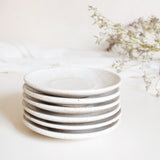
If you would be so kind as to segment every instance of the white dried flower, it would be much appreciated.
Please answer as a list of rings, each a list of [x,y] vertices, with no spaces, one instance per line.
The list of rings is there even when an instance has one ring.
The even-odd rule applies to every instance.
[[[96,43],[101,44],[107,43],[106,44],[107,48],[105,49],[108,51],[113,50],[115,51],[121,55],[121,59],[117,60],[115,60],[114,64],[112,66],[119,72],[123,70],[128,67],[129,67],[129,63],[127,62],[133,62],[139,64],[149,63],[150,62],[154,60],[154,55],[160,53],[160,20],[154,16],[149,17],[145,18],[139,18],[131,23],[127,24],[128,25],[116,24],[114,23],[102,15],[98,12],[97,8],[93,7],[94,6],[89,6],[89,11],[91,11],[91,16],[93,19],[95,24],[99,27],[100,31],[98,36],[96,36]],[[160,87],[158,87],[158,85],[160,81],[160,74],[155,74],[151,76],[150,77],[151,74],[145,72],[143,76],[144,81],[146,85],[146,90],[154,90],[154,95],[159,96],[160,96]],[[159,73],[159,68],[158,71]]]

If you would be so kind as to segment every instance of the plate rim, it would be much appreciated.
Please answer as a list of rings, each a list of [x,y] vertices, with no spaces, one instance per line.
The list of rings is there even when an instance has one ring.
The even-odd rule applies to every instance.
[[[23,105],[24,109],[24,110],[33,115],[36,117],[46,120],[51,121],[57,122],[68,123],[80,123],[91,122],[104,119],[105,118],[107,118],[115,114],[121,109],[121,105],[119,104],[115,110],[114,108],[114,110],[107,113],[102,114],[93,116],[91,118],[90,116],[84,117],[65,117],[61,116],[49,115],[36,111],[30,108],[25,104]]]
[[[102,94],[104,93],[112,90],[119,87],[121,83],[121,77],[116,73],[107,69],[96,68],[90,67],[68,67],[68,66],[66,67],[62,66],[64,67],[47,68],[36,70],[26,74],[24,77],[24,82],[28,84],[31,87],[39,91],[53,95],[66,96],[82,97],[84,96],[95,95]],[[93,70],[97,70],[101,71],[106,72],[113,75],[118,78],[118,83],[115,84],[110,86],[96,89],[80,90],[66,90],[54,89],[54,91],[52,90],[47,90],[43,88],[41,88],[32,83],[27,80],[27,77],[31,74],[42,71],[49,70],[66,69],[66,68],[69,69],[84,69]]]
[[[41,100],[45,102],[47,102],[59,104],[68,104],[66,105],[71,104],[69,105],[74,104],[83,104],[81,105],[86,104],[92,104],[105,102],[113,99],[120,96],[120,90],[110,95],[98,97],[93,97],[77,98],[60,97],[48,95],[42,94],[37,92],[37,93],[33,90],[36,90],[30,87],[26,84],[24,84],[23,87],[24,93],[27,95],[39,100]],[[28,89],[29,88],[31,89]]]
[[[41,118],[41,120],[39,119],[35,119],[37,118],[32,116],[34,115],[29,115],[29,113],[28,112],[24,112],[23,114],[26,118],[35,123],[39,125],[44,126],[50,128],[60,129],[67,130],[79,130],[92,129],[105,126],[115,122],[120,119],[121,115],[122,117],[122,113],[121,108],[118,112],[113,115],[114,117],[111,119],[107,120],[103,122],[101,122],[94,124],[88,124],[84,125],[78,124],[75,126],[75,125],[73,126],[69,124],[59,124],[44,122]],[[112,117],[113,116],[106,118],[107,119]],[[94,122],[96,122],[95,120]]]
[[[108,104],[105,104],[100,106],[86,107],[88,106],[82,107],[67,107],[54,104],[48,104],[37,102],[29,98],[24,94],[23,96],[23,100],[27,103],[36,107],[42,109],[49,111],[61,113],[69,113],[73,114],[78,112],[79,113],[89,113],[103,110],[108,109],[109,109],[120,103],[120,98],[116,99],[115,101]]]
[[[29,122],[26,121],[28,120],[23,119],[24,125],[30,129],[31,130],[41,135],[53,138],[63,139],[70,140],[82,139],[91,138],[102,135],[107,134],[111,132],[115,129],[116,129],[120,122],[119,120],[112,126],[106,129],[100,131],[89,133],[77,134],[61,133],[45,130],[36,126],[35,126]]]

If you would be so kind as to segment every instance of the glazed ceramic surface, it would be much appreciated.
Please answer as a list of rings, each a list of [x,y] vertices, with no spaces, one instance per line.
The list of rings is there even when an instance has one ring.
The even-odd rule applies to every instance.
[[[51,104],[39,101],[28,96],[24,94],[23,97],[24,101],[31,105],[36,107],[42,109],[49,111],[61,113],[75,114],[78,113],[87,113],[99,111],[104,110],[110,109],[114,107],[118,104],[120,103],[120,99],[118,98],[116,98],[112,100],[102,103],[98,104],[93,104],[81,106],[77,105],[71,106],[62,106],[54,104]]]
[[[55,68],[49,69],[45,69],[32,72],[26,75],[24,79],[25,83],[26,83],[33,88],[44,93],[60,96],[71,97],[83,97],[101,94],[105,93],[119,87],[120,83],[120,77],[116,74],[113,72],[100,69],[89,68],[77,67],[73,68],[67,67],[57,67]]]
[[[36,117],[26,112],[24,112],[24,116],[29,120],[33,122],[42,126],[48,127],[51,128],[53,128],[67,130],[77,130],[92,129],[105,126],[117,121],[117,119],[118,121],[121,115],[121,110],[115,114],[114,115],[102,120],[86,123],[73,124],[71,123],[65,124],[67,123],[61,123],[46,121],[42,119]]]
[[[118,89],[118,91],[116,90],[110,95],[107,94],[107,95],[104,94],[100,96],[96,96],[85,98],[67,98],[54,96],[43,94],[42,93],[37,91],[25,84],[23,88],[24,88],[24,93],[31,97],[36,98],[34,99],[40,100],[46,102],[57,104],[62,104],[67,105],[67,104],[71,105],[80,104],[78,105],[83,104],[81,105],[86,104],[92,104],[101,103],[112,100],[115,98],[120,96],[120,92]]]
[[[24,123],[27,127],[36,132],[43,135],[50,137],[62,139],[73,139],[71,140],[78,139],[91,138],[97,136],[109,133],[110,132],[117,127],[118,121],[115,122],[109,125],[103,126],[105,127],[100,127],[95,129],[81,130],[76,131],[68,130],[70,131],[66,130],[66,131],[58,129],[54,129],[42,126],[32,122],[26,118],[24,116]]]
[[[84,114],[63,114],[59,113],[51,112],[36,108],[36,107],[31,106],[28,104],[24,103],[24,110],[34,116],[45,120],[58,122],[71,123],[77,123],[90,122],[98,120],[101,120],[109,117],[112,116],[120,110],[120,105],[115,106],[115,108],[110,111],[104,111],[92,113]]]

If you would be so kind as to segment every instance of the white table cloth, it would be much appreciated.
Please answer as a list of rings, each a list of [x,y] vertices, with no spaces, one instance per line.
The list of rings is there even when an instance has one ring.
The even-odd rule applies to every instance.
[[[64,49],[40,48],[27,45],[26,46],[18,44],[0,43],[0,160],[7,160],[11,159],[20,160],[28,160],[35,159],[42,160],[47,159],[64,160],[68,159],[73,160],[91,159],[94,160],[98,159],[103,160],[109,159],[110,160],[152,160],[150,159],[159,160],[160,158],[159,150],[160,146],[160,99],[149,95],[144,88],[144,81],[140,78],[128,78],[129,74],[128,72],[122,73],[121,101],[122,107],[122,115],[120,123],[117,129],[110,133],[96,138],[74,141],[59,140],[46,137],[33,132],[24,126],[22,120],[23,109],[21,104],[22,100],[22,95],[23,75],[27,72],[39,68],[59,66],[72,66],[77,65],[82,66],[86,66],[110,69],[113,59],[111,54],[100,51],[79,51],[68,49]]]

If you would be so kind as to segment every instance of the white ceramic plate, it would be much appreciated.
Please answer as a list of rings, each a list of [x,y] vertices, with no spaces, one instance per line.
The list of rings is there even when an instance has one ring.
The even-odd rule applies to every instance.
[[[31,105],[36,107],[42,109],[54,112],[63,113],[73,114],[80,113],[88,113],[95,112],[103,110],[106,110],[111,108],[115,106],[120,103],[120,99],[119,98],[113,99],[113,100],[98,104],[94,104],[88,105],[81,107],[77,106],[79,105],[72,107],[68,107],[60,106],[52,104],[48,104],[40,101],[38,101],[32,98],[27,96],[24,93],[23,97],[24,101]]]
[[[25,84],[24,85],[24,93],[31,97],[35,98],[36,99],[50,103],[59,104],[73,104],[73,105],[77,104],[81,105],[79,104],[91,104],[102,103],[107,101],[112,100],[117,97],[120,96],[120,91],[117,91],[117,90],[111,95],[106,95],[108,96],[103,95],[95,97],[81,98],[69,98],[59,97],[43,94],[42,93],[37,91]]]
[[[82,123],[95,121],[104,119],[114,115],[115,114],[121,109],[120,105],[115,106],[115,108],[111,111],[96,112],[85,114],[75,114],[73,115],[57,113],[47,111],[39,109],[38,109],[35,107],[31,106],[28,104],[24,103],[24,110],[34,116],[45,120],[57,122],[68,123]]]
[[[41,126],[34,123],[25,118],[24,119],[24,124],[29,128],[34,131],[38,133],[49,137],[63,139],[74,140],[78,139],[91,138],[97,136],[98,136],[109,133],[110,132],[117,127],[118,121],[106,126],[94,129],[88,130],[84,132],[84,130],[71,132],[72,131],[64,132],[63,130],[53,129]]]
[[[118,121],[121,115],[121,110],[112,116],[105,119],[93,122],[85,123],[76,124],[68,123],[70,124],[60,123],[53,122],[42,120],[44,119],[37,118],[26,112],[24,112],[24,116],[31,121],[42,126],[48,127],[51,128],[66,130],[79,130],[92,129],[105,126],[117,121],[117,119]]]
[[[54,95],[69,97],[84,97],[94,95],[102,94],[112,90],[120,86],[120,81],[121,81],[119,76],[113,72],[100,69],[89,68],[75,67],[77,68],[63,67],[57,67],[55,68],[45,69],[32,72],[26,75],[24,78],[25,83],[37,90],[42,92]]]

